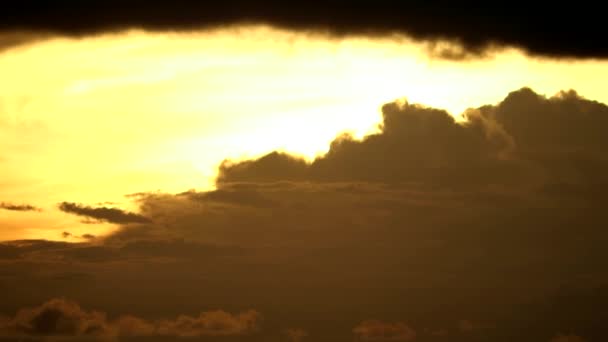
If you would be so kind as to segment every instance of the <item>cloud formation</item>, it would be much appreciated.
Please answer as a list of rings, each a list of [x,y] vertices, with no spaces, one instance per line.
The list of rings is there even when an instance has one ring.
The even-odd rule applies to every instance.
[[[184,337],[217,336],[247,335],[256,332],[262,316],[254,310],[245,311],[234,315],[220,310],[203,312],[196,316],[181,315],[174,319],[151,321],[129,315],[119,317],[113,320],[109,319],[105,313],[97,311],[88,311],[80,307],[77,303],[63,299],[52,299],[36,307],[20,309],[13,317],[0,322],[0,336],[43,336],[76,337],[148,336],[154,335]]]
[[[226,161],[221,166],[217,183],[286,181],[339,182],[350,181],[393,183],[409,182],[438,185],[451,188],[460,187],[515,184],[522,186],[545,182],[554,191],[567,191],[568,186],[578,187],[579,191],[592,191],[592,185],[608,184],[608,159],[603,151],[608,144],[608,139],[603,132],[608,125],[608,106],[581,98],[574,92],[564,92],[549,99],[526,88],[511,93],[498,106],[486,106],[466,112],[467,122],[460,123],[444,111],[401,102],[388,103],[382,107],[383,119],[380,133],[370,135],[359,141],[345,135],[333,141],[328,153],[309,164],[299,158],[274,152],[255,160],[233,163]]]
[[[126,212],[118,208],[98,207],[92,207],[70,202],[63,202],[59,204],[59,209],[64,212],[95,220],[118,224],[137,223],[148,223],[149,219],[136,213]]]
[[[185,1],[177,3],[167,3],[133,0],[129,1],[100,1],[81,4],[59,2],[44,4],[27,1],[4,8],[0,17],[0,30],[10,32],[39,32],[45,34],[52,33],[76,36],[132,28],[142,28],[152,30],[188,30],[246,23],[264,23],[291,29],[324,31],[338,35],[361,34],[382,34],[403,33],[418,39],[433,40],[448,40],[462,44],[462,49],[439,51],[448,57],[466,54],[478,54],[488,47],[505,44],[519,46],[535,54],[563,57],[604,58],[608,56],[608,49],[596,42],[602,41],[601,26],[603,18],[600,11],[591,4],[564,7],[556,6],[538,9],[510,4],[502,6],[496,4],[447,6],[420,1],[403,4],[368,2],[346,4],[339,1],[326,2],[322,5],[303,1],[293,2],[288,5],[275,1],[256,1],[205,2]]]
[[[41,211],[41,209],[29,204],[16,204],[4,202],[0,202],[0,209],[3,209],[11,211]]]

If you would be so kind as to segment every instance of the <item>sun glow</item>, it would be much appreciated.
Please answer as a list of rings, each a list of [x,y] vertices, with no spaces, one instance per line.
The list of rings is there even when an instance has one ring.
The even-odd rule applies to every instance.
[[[43,213],[27,213],[27,221],[17,213],[0,211],[0,224],[15,228],[4,232],[0,239],[35,237],[57,239],[63,230],[99,234],[111,229],[111,225],[85,225],[55,209],[58,202],[69,201],[93,204],[106,201],[118,202],[122,207],[133,208],[123,196],[130,192],[163,190],[172,192],[212,187],[217,165],[225,158],[237,159],[255,156],[276,149],[293,152],[309,159],[326,151],[332,138],[346,130],[359,137],[376,129],[380,118],[379,107],[386,102],[405,96],[409,101],[446,109],[456,116],[468,107],[498,102],[510,91],[527,86],[550,96],[563,89],[576,88],[583,96],[607,102],[608,96],[602,87],[608,74],[608,63],[595,61],[571,63],[566,61],[532,59],[515,50],[497,51],[494,56],[457,63],[429,57],[427,46],[402,37],[337,39],[317,34],[295,33],[257,26],[188,33],[155,33],[132,31],[79,39],[51,39],[0,52],[0,167],[3,184],[0,188],[0,200],[15,199],[42,206]],[[56,224],[43,226],[38,224],[50,220]]]

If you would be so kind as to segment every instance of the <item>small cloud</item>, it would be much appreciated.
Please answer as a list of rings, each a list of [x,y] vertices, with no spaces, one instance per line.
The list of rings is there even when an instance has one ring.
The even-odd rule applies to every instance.
[[[65,231],[62,233],[62,237],[65,239],[69,238],[73,235],[69,232]]]
[[[89,240],[95,239],[96,237],[95,235],[91,234],[90,234],[86,233],[88,234],[83,234],[81,237],[81,238]]]
[[[25,204],[20,204],[20,205],[4,202],[0,202],[0,209],[2,209],[12,211],[41,211],[41,209],[37,207],[31,205]]]
[[[361,323],[354,328],[353,331],[358,340],[369,341],[413,341],[416,337],[416,331],[403,322],[386,322],[375,320],[368,320]]]
[[[84,217],[90,219],[112,223],[120,224],[135,223],[150,223],[149,219],[141,215],[135,213],[127,212],[117,208],[99,207],[92,207],[70,202],[63,202],[59,204],[59,209],[64,212]]]

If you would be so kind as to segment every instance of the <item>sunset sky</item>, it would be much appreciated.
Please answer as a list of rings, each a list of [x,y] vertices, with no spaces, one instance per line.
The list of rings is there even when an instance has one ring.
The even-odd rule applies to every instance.
[[[472,11],[420,6],[397,11],[364,5],[342,10],[307,5],[259,8],[240,1],[227,5],[157,4],[134,1],[100,4],[6,9],[0,28],[0,239],[0,340],[250,341],[477,341],[593,342],[604,339],[608,292],[606,210],[608,183],[608,52],[601,42],[589,43],[599,34],[594,19],[579,27],[587,39],[564,33],[556,18],[529,24],[536,12],[523,16],[514,11],[489,21],[484,8]]]

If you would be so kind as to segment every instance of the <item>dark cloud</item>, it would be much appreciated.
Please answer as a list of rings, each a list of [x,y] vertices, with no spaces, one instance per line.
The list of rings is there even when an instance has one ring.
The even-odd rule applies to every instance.
[[[59,209],[64,212],[84,217],[90,219],[112,223],[122,224],[131,223],[148,223],[149,219],[138,214],[127,212],[117,208],[99,207],[92,207],[70,202],[63,202],[59,204]]]
[[[41,211],[41,209],[29,204],[16,204],[4,202],[0,202],[0,209],[3,209],[11,211]]]
[[[48,4],[30,1],[24,1],[3,7],[0,18],[0,30],[11,32],[34,32],[62,34],[74,36],[132,28],[142,28],[152,30],[188,30],[244,23],[264,23],[291,29],[329,32],[337,35],[405,33],[418,39],[433,40],[442,39],[461,43],[462,50],[441,50],[437,52],[451,58],[469,54],[479,54],[488,47],[500,45],[520,46],[535,54],[564,57],[604,58],[608,56],[608,48],[603,44],[602,25],[604,18],[601,8],[589,3],[570,6],[523,6],[511,3],[500,5],[495,4],[473,5],[460,4],[456,6],[418,1],[401,4],[382,2],[359,2],[327,1],[322,4],[303,1],[286,3],[275,1],[242,1],[212,2],[180,1],[171,3],[139,0],[121,1],[110,1],[106,0],[75,4],[71,2],[55,2]]]
[[[154,335],[184,337],[246,335],[256,332],[259,328],[261,316],[257,311],[249,310],[234,315],[220,310],[203,312],[196,316],[181,315],[174,319],[150,321],[129,315],[121,316],[114,320],[110,320],[105,313],[97,311],[88,311],[80,307],[77,303],[63,299],[52,299],[37,307],[20,309],[14,317],[0,321],[0,335],[19,336],[48,336],[83,337],[142,336],[150,336]]]
[[[543,97],[525,88],[510,94],[498,106],[485,106],[467,113],[468,122],[458,123],[445,111],[404,103],[390,103],[383,106],[383,120],[380,133],[367,136],[361,142],[345,135],[333,141],[328,153],[309,164],[299,158],[275,152],[255,160],[236,163],[226,161],[221,165],[218,183],[241,182],[293,181],[336,182],[352,181],[394,183],[418,183],[438,185],[451,188],[462,187],[515,184],[521,186],[546,183],[552,191],[566,190],[568,185],[574,186],[568,192],[585,191],[591,184],[602,187],[608,184],[608,158],[604,152],[608,142],[605,130],[608,125],[608,106],[584,99],[573,92],[564,92],[552,98]]]

